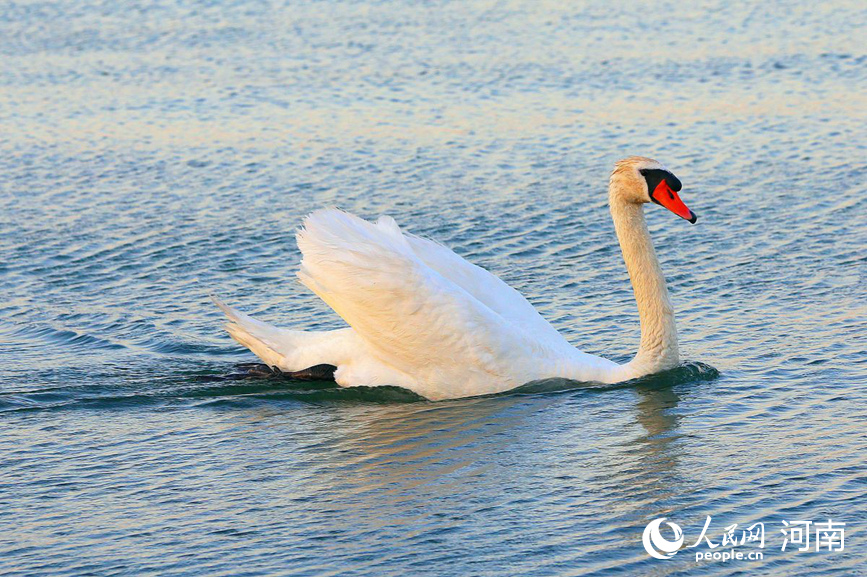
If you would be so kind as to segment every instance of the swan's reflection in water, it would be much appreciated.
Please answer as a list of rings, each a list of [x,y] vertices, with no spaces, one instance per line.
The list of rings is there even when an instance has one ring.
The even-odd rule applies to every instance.
[[[540,408],[539,403],[518,397],[472,399],[436,404],[407,405],[365,414],[367,418],[349,425],[346,436],[340,440],[342,451],[333,464],[335,474],[352,473],[357,490],[390,503],[400,503],[420,491],[431,497],[450,495],[467,490],[467,484],[483,478],[496,464],[498,455],[514,455],[514,444],[526,431],[526,419]]]
[[[532,542],[547,539],[545,526],[556,525],[574,527],[569,534],[581,535],[604,519],[590,519],[585,511],[599,511],[599,503],[606,503],[611,527],[639,526],[650,511],[642,507],[678,490],[676,449],[679,396],[672,387],[652,384],[610,389],[576,389],[553,393],[509,395],[442,402],[381,405],[361,404],[334,404],[301,407],[286,414],[256,412],[257,428],[275,431],[296,447],[285,452],[286,486],[292,501],[307,501],[305,524],[323,531],[336,543],[357,538],[370,531],[404,540],[452,539],[451,533],[473,532],[472,518],[494,516],[502,526],[504,540],[519,530]],[[614,534],[602,537],[586,553],[606,547],[609,539],[624,538]],[[539,513],[536,520],[526,517],[527,505]]]
[[[633,413],[636,422],[643,431],[625,443],[626,449],[625,454],[633,462],[621,470],[622,477],[630,486],[631,499],[627,499],[633,507],[630,519],[633,525],[642,526],[648,518],[669,512],[659,504],[667,502],[668,498],[681,494],[685,489],[683,480],[679,472],[679,455],[678,442],[682,435],[678,431],[680,416],[676,411],[681,397],[670,384],[637,384],[634,389],[637,396]]]
[[[635,439],[636,454],[644,465],[648,473],[669,476],[677,468],[677,452],[671,449],[680,436],[677,432],[680,418],[676,410],[680,397],[670,385],[653,385],[639,384],[634,388],[638,396],[634,412],[636,421],[647,432]]]

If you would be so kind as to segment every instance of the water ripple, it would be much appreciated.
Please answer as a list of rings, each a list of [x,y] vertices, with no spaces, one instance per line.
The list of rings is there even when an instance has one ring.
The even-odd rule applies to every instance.
[[[53,0],[0,5],[0,51],[9,65],[0,76],[3,170],[0,191],[0,523],[16,530],[0,535],[0,573],[13,575],[148,574],[323,574],[384,575],[455,574],[849,575],[862,573],[867,492],[865,411],[867,280],[863,88],[867,73],[861,4],[667,5],[535,2],[389,3],[102,3]],[[343,389],[324,382],[293,382],[248,365],[254,358],[229,340],[207,295],[215,292],[265,320],[302,329],[337,329],[341,320],[296,282],[295,228],[308,211],[332,204],[370,218],[389,213],[407,230],[435,238],[503,277],[582,350],[625,362],[639,345],[637,312],[606,207],[605,185],[612,162],[634,152],[658,157],[680,176],[685,200],[701,217],[693,227],[649,206],[648,219],[677,314],[684,364],[668,373],[612,386],[547,379],[500,396],[431,403],[401,389]],[[686,551],[663,563],[649,558],[640,543],[645,524],[662,516],[673,518],[693,540],[709,515],[714,541],[732,524],[768,523],[765,561],[696,564]],[[780,552],[779,520],[846,521],[845,552]]]

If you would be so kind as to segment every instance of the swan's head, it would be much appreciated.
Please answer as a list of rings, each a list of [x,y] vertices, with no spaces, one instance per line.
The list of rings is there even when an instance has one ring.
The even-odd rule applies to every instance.
[[[683,203],[678,194],[682,187],[680,180],[662,164],[652,159],[643,157],[629,157],[616,163],[610,179],[610,200],[624,203],[641,204],[653,202],[666,208],[675,214],[694,224],[698,217]]]

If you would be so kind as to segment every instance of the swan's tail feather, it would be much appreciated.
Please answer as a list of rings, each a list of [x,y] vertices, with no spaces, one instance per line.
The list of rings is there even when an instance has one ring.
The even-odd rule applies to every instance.
[[[226,315],[230,322],[225,325],[226,330],[236,341],[249,349],[267,364],[273,367],[284,369],[286,364],[285,355],[278,351],[283,348],[282,330],[257,320],[225,304],[215,296],[211,294],[211,299]]]
[[[316,369],[318,365],[338,366],[348,351],[358,350],[359,346],[351,329],[346,328],[332,331],[301,331],[275,327],[255,319],[225,304],[212,294],[211,299],[225,313],[229,320],[225,327],[233,339],[249,349],[268,365],[279,369],[284,372],[295,372]]]

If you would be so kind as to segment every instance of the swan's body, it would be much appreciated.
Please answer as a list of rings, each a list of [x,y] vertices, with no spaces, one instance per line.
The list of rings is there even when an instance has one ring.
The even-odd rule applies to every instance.
[[[666,286],[645,224],[642,203],[648,202],[650,183],[638,170],[666,172],[656,161],[635,157],[619,162],[611,178],[609,190],[611,212],[638,303],[642,333],[639,352],[631,362],[622,365],[575,349],[521,295],[491,273],[470,263],[442,245],[401,231],[392,218],[383,216],[374,224],[335,209],[319,210],[308,217],[296,237],[303,256],[298,277],[350,325],[335,331],[309,332],[277,328],[251,318],[218,302],[232,322],[226,327],[234,339],[249,348],[266,363],[290,373],[318,365],[334,365],[334,379],[340,386],[401,386],[433,400],[503,392],[534,380],[553,377],[608,383],[618,382],[673,367],[679,362],[676,329]]]

